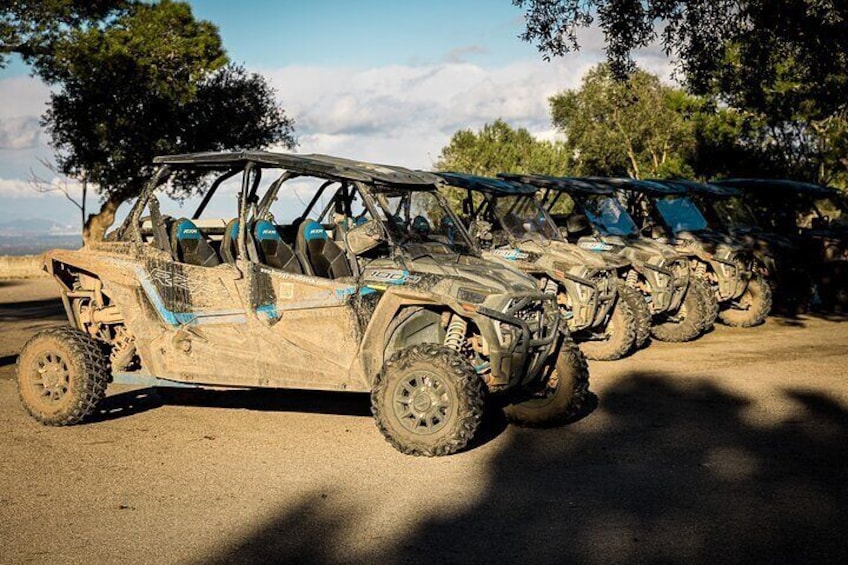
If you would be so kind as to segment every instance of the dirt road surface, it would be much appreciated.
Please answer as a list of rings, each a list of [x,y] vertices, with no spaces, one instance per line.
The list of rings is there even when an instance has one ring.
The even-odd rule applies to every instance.
[[[393,451],[377,432],[369,413],[367,396],[289,392],[185,392],[168,396],[155,390],[114,387],[92,423],[61,429],[43,427],[27,417],[18,402],[14,374],[15,355],[34,330],[64,321],[61,306],[49,281],[0,283],[0,563],[218,563],[243,562],[482,563],[488,562],[579,563],[658,562],[681,563],[848,562],[848,323],[816,317],[774,319],[754,330],[721,327],[693,344],[654,344],[626,361],[591,364],[595,409],[575,424],[550,430],[515,429],[493,419],[476,445],[459,455],[435,459],[410,458]]]

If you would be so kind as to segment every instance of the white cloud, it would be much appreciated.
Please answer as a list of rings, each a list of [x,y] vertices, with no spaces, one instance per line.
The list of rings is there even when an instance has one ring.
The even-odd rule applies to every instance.
[[[548,63],[538,60],[526,60],[491,69],[467,62],[449,61],[425,65],[392,65],[365,69],[293,66],[264,71],[280,93],[281,100],[288,113],[295,118],[301,153],[328,153],[365,160],[397,164],[418,168],[430,168],[455,130],[479,127],[500,117],[515,126],[527,127],[531,132],[545,139],[557,138],[550,122],[548,98],[561,90],[577,87],[586,71],[604,57],[600,49],[590,49]],[[637,59],[642,67],[669,80],[672,65],[657,48],[638,54]]]
[[[37,117],[31,116],[29,117],[0,118],[0,150],[7,149],[16,150],[33,148],[37,146],[39,134],[41,130]]]
[[[29,178],[25,179],[15,178],[0,178],[0,198],[25,199],[39,199],[47,197],[65,198],[63,191],[66,191],[71,198],[79,199],[82,193],[81,185],[76,181],[56,176],[51,176],[47,178]]]
[[[27,76],[18,76],[0,80],[0,99],[2,103],[0,107],[0,119],[5,118],[25,116],[39,117],[45,110],[50,94],[49,88],[39,79]]]

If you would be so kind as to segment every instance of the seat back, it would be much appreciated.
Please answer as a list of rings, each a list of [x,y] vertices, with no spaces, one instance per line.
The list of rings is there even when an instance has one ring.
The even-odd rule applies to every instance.
[[[172,223],[170,237],[172,254],[177,261],[192,265],[208,267],[213,267],[220,264],[220,259],[198,227],[190,220],[185,217]]]
[[[231,264],[235,263],[238,256],[238,250],[237,241],[239,226],[239,220],[235,218],[228,222],[225,228],[223,237],[220,249],[221,255],[224,261]]]
[[[299,226],[296,242],[297,253],[304,259],[305,266],[311,275],[334,279],[353,275],[352,271],[345,254],[339,246],[329,238],[323,226],[314,220],[306,220]]]
[[[303,270],[294,252],[282,239],[275,226],[267,220],[260,220],[254,223],[253,233],[260,262],[272,267],[296,274],[303,274]]]

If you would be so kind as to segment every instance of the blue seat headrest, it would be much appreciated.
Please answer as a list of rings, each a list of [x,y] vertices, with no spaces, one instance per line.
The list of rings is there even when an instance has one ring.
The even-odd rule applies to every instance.
[[[176,240],[197,240],[201,239],[201,235],[200,231],[194,223],[188,219],[184,219],[179,222],[176,231]]]
[[[234,241],[236,240],[238,236],[239,226],[239,221],[234,221],[230,229],[230,238]]]
[[[327,240],[328,238],[326,231],[322,225],[315,221],[308,221],[303,228],[304,239],[307,241],[320,240]]]
[[[255,224],[254,231],[256,241],[277,241],[282,240],[274,225],[270,222],[266,220],[260,220]]]
[[[429,222],[425,217],[419,215],[414,218],[412,225],[412,228],[416,231],[422,234],[428,235],[431,230],[431,226]]]

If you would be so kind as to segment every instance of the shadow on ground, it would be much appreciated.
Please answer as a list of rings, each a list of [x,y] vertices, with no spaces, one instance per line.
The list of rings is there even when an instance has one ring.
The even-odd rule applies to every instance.
[[[721,389],[704,379],[683,379],[671,374],[635,373],[602,395],[598,411],[586,421],[556,430],[512,430],[510,442],[493,458],[490,467],[468,480],[488,484],[482,499],[467,512],[428,519],[395,544],[356,559],[364,562],[457,563],[511,562],[574,563],[775,563],[846,562],[848,555],[848,411],[829,397],[799,389],[782,392],[795,409],[792,417],[771,426],[751,425],[744,415],[751,402]],[[258,526],[250,536],[225,542],[217,554],[204,557],[202,562],[304,562],[351,561],[344,545],[360,535],[357,516],[369,510],[334,507],[320,491],[304,497],[298,506],[282,508],[276,517]]]
[[[0,323],[7,322],[18,322],[30,320],[34,321],[50,319],[66,319],[66,315],[61,300],[54,298],[49,299],[26,301],[0,304]]]
[[[138,389],[107,396],[100,404],[96,413],[91,417],[91,421],[105,421],[133,415],[166,405],[250,410],[260,411],[296,412],[371,417],[369,398],[367,394],[269,389],[239,390],[213,390],[189,388],[163,388]]]

